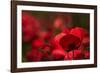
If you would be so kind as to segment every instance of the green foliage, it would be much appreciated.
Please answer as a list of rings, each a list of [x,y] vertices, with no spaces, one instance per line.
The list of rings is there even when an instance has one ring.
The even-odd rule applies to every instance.
[[[23,50],[22,55],[22,62],[26,62],[27,61],[26,56],[27,52],[31,50],[32,48],[31,44],[23,44],[22,47],[22,52]]]

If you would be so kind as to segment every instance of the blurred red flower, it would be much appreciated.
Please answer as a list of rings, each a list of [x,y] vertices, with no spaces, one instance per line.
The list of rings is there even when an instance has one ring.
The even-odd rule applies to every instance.
[[[84,58],[83,54],[81,50],[73,50],[71,51],[67,54],[66,55],[64,59],[65,60],[79,60]]]
[[[45,60],[50,61],[48,60],[53,60],[53,58],[51,54],[52,50],[53,50],[51,46],[49,45],[44,45],[42,49],[41,49],[43,52],[43,58],[41,59]]]
[[[57,14],[57,17],[55,18],[54,25],[55,28],[63,30],[65,28],[67,27],[65,26],[70,27],[72,23],[72,15],[70,14],[65,14],[67,15],[61,14]]]
[[[41,31],[39,34],[39,37],[45,41],[49,41],[51,39],[54,32],[50,31],[49,32],[45,31]]]
[[[33,50],[27,53],[27,60],[30,62],[35,61],[33,62],[40,61],[41,61],[43,55],[42,52],[38,51],[37,49],[33,49]]]
[[[55,61],[56,60],[60,60],[64,59],[64,58],[66,54],[66,52],[61,48],[59,47],[57,48],[52,51],[52,55]]]
[[[23,38],[23,42],[29,42],[35,35],[36,37],[36,34],[39,30],[40,28],[38,20],[30,14],[25,12],[23,12],[22,15],[22,26]]]
[[[85,59],[89,59],[90,57],[90,52],[89,51],[85,51],[84,54]]]
[[[90,37],[88,32],[86,31],[84,31],[84,37],[82,41],[82,43],[84,46],[85,47],[89,47],[90,43]]]
[[[40,39],[36,39],[32,41],[32,46],[33,50],[34,48],[38,49],[42,48],[43,45],[44,47],[44,40]]]

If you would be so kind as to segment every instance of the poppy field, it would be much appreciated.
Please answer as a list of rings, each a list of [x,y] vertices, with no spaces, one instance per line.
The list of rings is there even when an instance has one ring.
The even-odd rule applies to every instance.
[[[36,11],[22,11],[22,62],[32,62],[49,61],[58,61],[77,60],[90,59],[90,32],[89,34],[90,26],[90,21],[89,23],[90,17],[89,19],[89,14],[83,13],[70,13],[58,12],[54,12]]]

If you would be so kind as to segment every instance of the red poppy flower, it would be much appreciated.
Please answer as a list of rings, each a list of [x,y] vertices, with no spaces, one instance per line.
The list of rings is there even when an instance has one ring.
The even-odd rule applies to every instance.
[[[59,47],[55,49],[52,51],[52,55],[55,61],[56,60],[60,60],[64,59],[64,58],[66,54],[66,53],[59,45]]]
[[[40,31],[39,36],[40,38],[46,40],[44,41],[49,41],[51,38],[53,34],[53,32],[51,31],[48,32],[44,31]]]
[[[54,27],[57,28],[63,28],[64,24],[64,22],[63,18],[59,17],[57,18],[56,19],[54,23]]]
[[[84,37],[83,42],[83,43],[85,46],[89,46],[90,39],[88,38],[90,37]]]
[[[80,46],[80,42],[81,43],[79,38],[75,36],[71,35],[67,35],[65,36],[60,39],[60,42],[59,42],[63,49],[65,49],[67,51],[73,50],[78,48]]]
[[[31,61],[35,61],[33,62],[37,61],[41,61],[43,54],[39,51],[35,49],[27,53],[27,60],[31,62]]]
[[[64,60],[72,60],[73,58],[73,52],[69,52],[71,53],[66,53],[65,58],[64,56]]]
[[[37,31],[38,33],[39,29],[39,23],[35,17],[30,14],[23,12],[22,15],[22,25],[23,39],[24,42],[29,42],[36,34]]]
[[[53,57],[51,55],[52,49],[53,48],[48,45],[45,45],[45,47],[44,45],[42,49],[43,53],[43,58],[42,59],[46,61],[47,59],[47,61],[52,60],[53,60]]]
[[[33,49],[36,48],[40,49],[40,47],[41,49],[44,44],[44,41],[41,39],[35,39],[37,40],[33,40],[32,45]]]
[[[55,39],[55,42],[58,42],[61,47],[62,45],[62,48],[68,51],[75,49],[77,49],[80,45],[83,38],[83,32],[84,32],[82,28],[80,28],[76,27],[78,28],[74,28],[68,33],[61,33],[57,35],[54,39]]]
[[[54,22],[54,27],[57,28],[64,30],[63,29],[67,27],[65,26],[70,27],[70,25],[72,22],[72,15],[70,14],[65,14],[67,15],[62,14],[58,14]]]
[[[66,55],[64,59],[65,60],[74,60],[72,59],[76,60],[79,60],[84,58],[83,55],[82,51],[80,50],[75,50],[71,51],[67,54]]]
[[[73,51],[74,55],[74,59],[76,60],[83,59],[83,57],[84,59],[83,54],[81,50],[75,50]]]
[[[84,46],[85,47],[89,47],[90,43],[90,39],[89,35],[85,35],[82,41],[82,43]]]
[[[85,59],[89,59],[90,57],[90,52],[89,51],[85,51],[84,54]]]

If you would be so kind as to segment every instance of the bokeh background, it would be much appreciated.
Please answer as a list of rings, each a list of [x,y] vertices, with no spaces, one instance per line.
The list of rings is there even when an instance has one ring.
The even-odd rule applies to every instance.
[[[32,29],[34,29],[32,35],[30,34],[32,33],[28,34],[32,36],[33,36],[33,33],[38,35],[39,38],[40,37],[45,36],[45,38],[44,42],[47,44],[48,44],[50,40],[63,31],[65,31],[66,28],[70,29],[69,30],[76,27],[80,27],[86,30],[88,33],[89,35],[89,31],[90,27],[89,29],[90,23],[89,25],[90,21],[89,23],[90,17],[89,19],[89,14],[79,13],[70,13],[64,12],[66,13],[62,12],[52,12],[36,11],[22,11],[22,18],[26,13],[26,20],[28,19],[30,20],[27,21],[24,23],[22,23],[22,29],[23,27],[24,29],[24,25],[23,24],[30,22],[29,25],[30,25],[28,29],[30,29],[27,33],[31,32],[31,29],[30,27],[34,27]],[[29,36],[27,37],[23,37],[24,35],[23,29],[22,31],[23,32],[22,39],[23,39],[22,42],[22,62],[29,62],[31,61],[27,59],[30,59],[26,57],[30,57],[29,54],[31,50],[32,52],[33,47],[32,44],[33,40],[38,39],[36,38],[37,36],[34,36],[34,37],[30,39],[30,37]],[[35,19],[37,20],[33,22],[37,24],[38,25],[32,26],[30,24],[31,24],[32,19],[31,21],[32,18],[34,20]],[[54,60],[56,59],[50,60],[44,59],[39,61],[51,61],[56,60],[54,61],[60,60],[64,60],[62,59],[58,59]],[[90,47],[89,49],[89,46],[85,48],[89,51]],[[25,29],[26,27],[27,25],[25,25]],[[29,16],[27,15],[28,13],[29,15]],[[35,53],[37,54],[36,56],[39,54]]]

